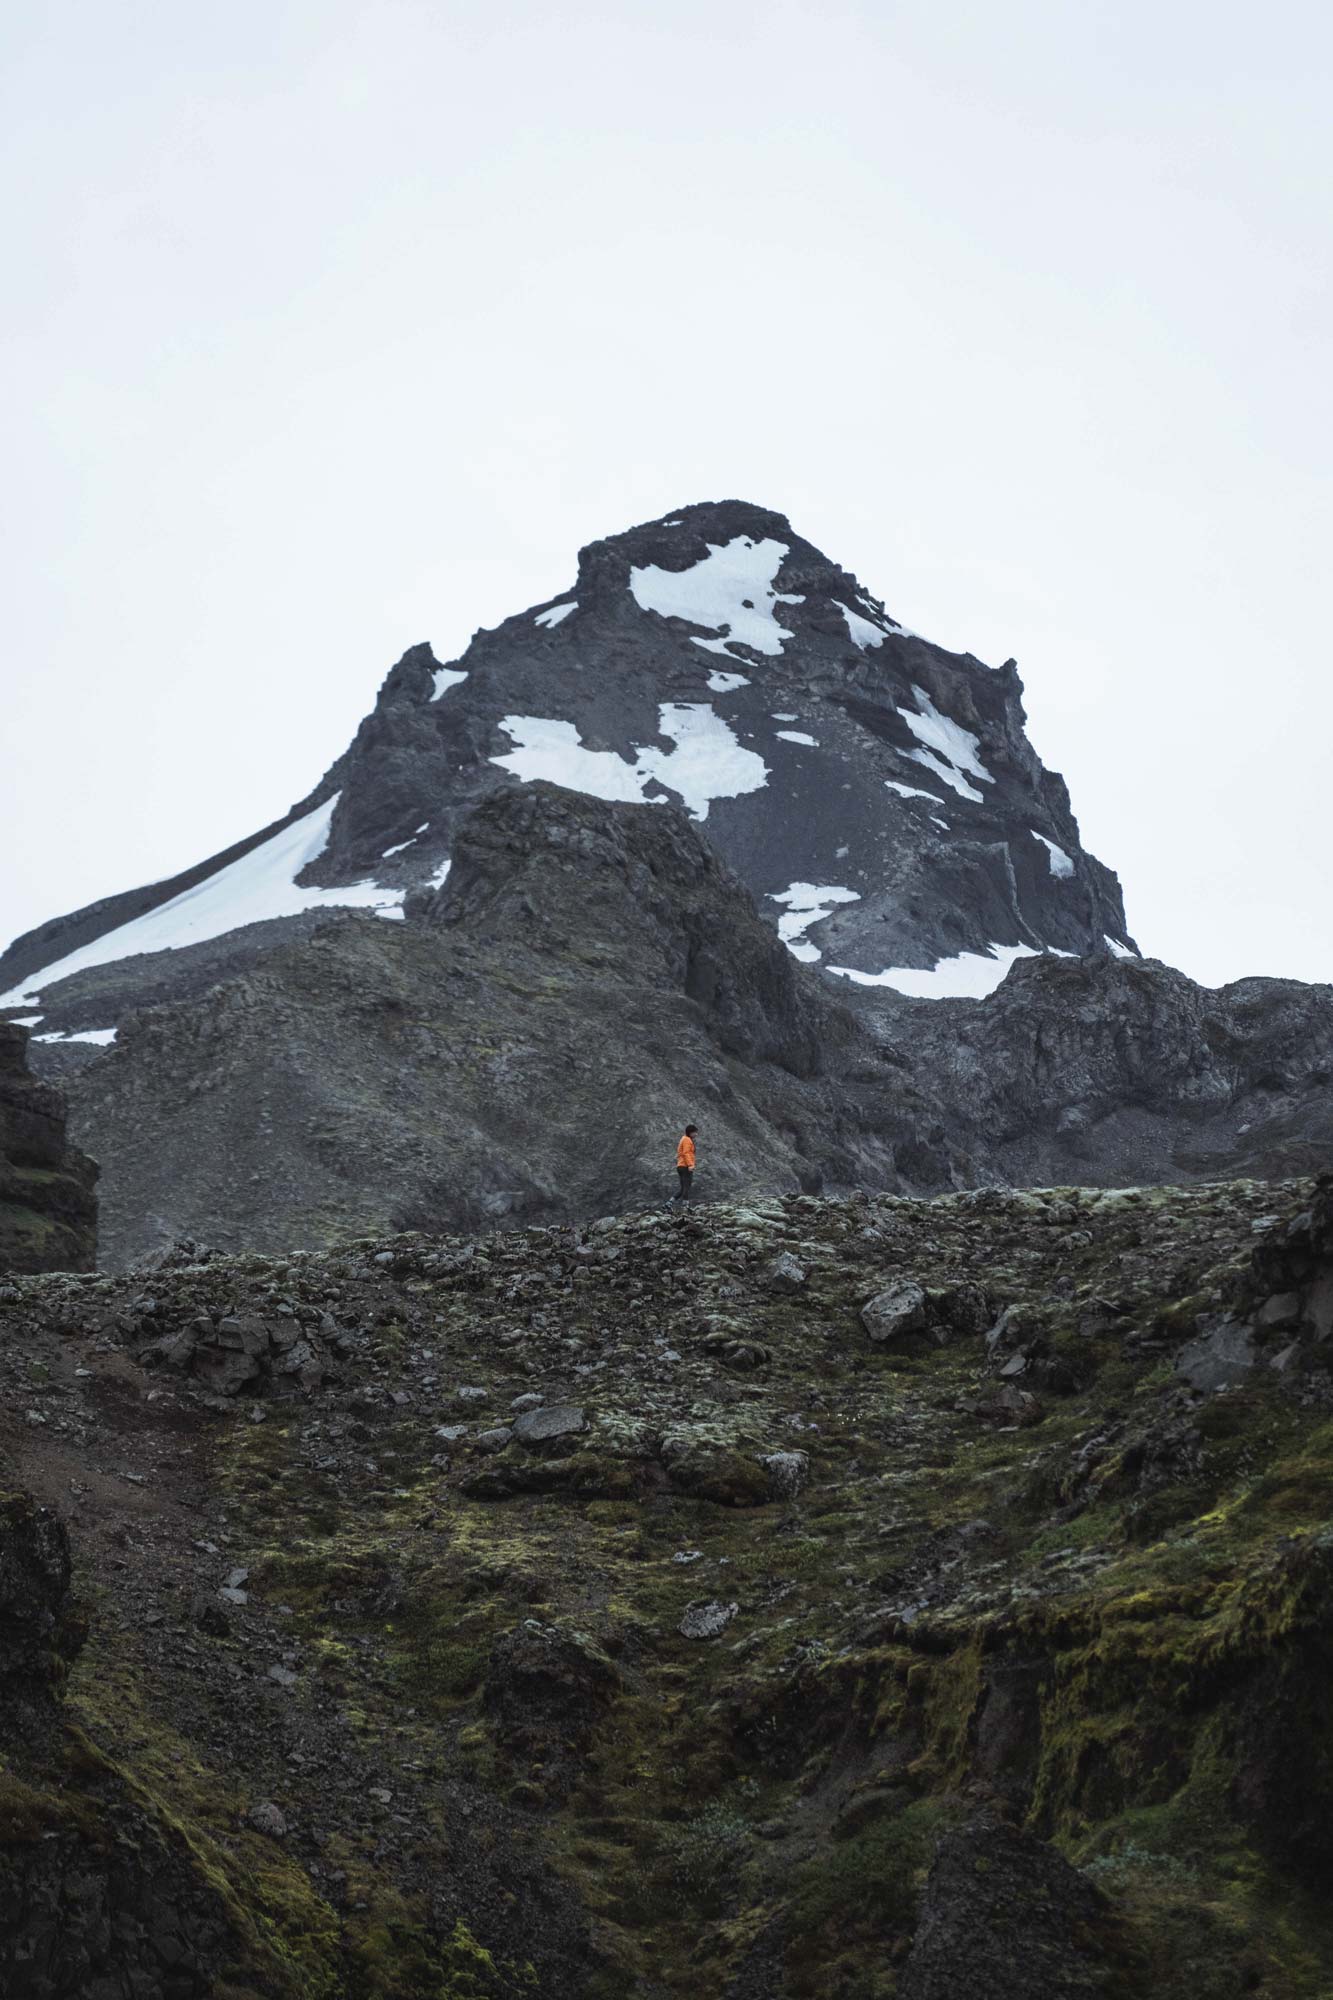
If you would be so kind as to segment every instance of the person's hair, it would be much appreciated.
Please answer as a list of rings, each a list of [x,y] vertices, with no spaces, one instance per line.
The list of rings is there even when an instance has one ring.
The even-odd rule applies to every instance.
[[[686,1135],[693,1135],[698,1129],[696,1125],[692,1124],[688,1124],[685,1128]]]

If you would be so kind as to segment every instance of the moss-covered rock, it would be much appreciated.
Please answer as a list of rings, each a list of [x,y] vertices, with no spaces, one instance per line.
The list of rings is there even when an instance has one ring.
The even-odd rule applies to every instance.
[[[72,1544],[89,1637],[82,1653],[29,1627],[25,1667],[49,1707],[68,1672],[68,1719],[5,1755],[8,1811],[28,1856],[134,1834],[221,1992],[310,2000],[542,1993],[633,2000],[894,2000],[935,1991],[1160,1995],[1170,2000],[1317,2000],[1333,1986],[1333,1935],[1319,1897],[1332,1804],[1333,1395],[1317,1310],[1329,1256],[1317,1218],[1325,1191],[1311,1183],[1118,1192],[993,1190],[931,1202],[795,1199],[457,1241],[376,1238],[327,1255],[182,1264],[143,1280],[31,1277],[0,1297],[0,1443],[63,1493],[79,1467]],[[231,1315],[316,1331],[329,1370],[310,1388],[270,1372],[237,1404],[148,1359],[182,1329]],[[1228,1316],[1251,1331],[1255,1363],[1236,1386],[1193,1393],[1173,1364],[1204,1318]],[[908,1270],[946,1339],[888,1354],[865,1336],[860,1307]],[[584,1418],[551,1457],[486,1436],[531,1409],[570,1407]],[[741,1372],[699,1330],[719,1321],[768,1358]],[[989,1405],[995,1385],[1032,1383],[1033,1412]],[[783,1253],[806,1274],[794,1293],[767,1275]]]

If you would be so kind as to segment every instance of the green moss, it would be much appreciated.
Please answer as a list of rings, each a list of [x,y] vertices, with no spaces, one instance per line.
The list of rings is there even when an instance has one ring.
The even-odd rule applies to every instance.
[[[933,1798],[886,1810],[852,1837],[830,1845],[794,1869],[782,1924],[792,1973],[791,1993],[803,2000],[840,1990],[869,1997],[885,1973],[894,1938],[908,1936],[915,1927],[918,1902],[937,1839],[965,1811],[959,1800]],[[836,1986],[837,1967],[859,1979],[860,1985]]]

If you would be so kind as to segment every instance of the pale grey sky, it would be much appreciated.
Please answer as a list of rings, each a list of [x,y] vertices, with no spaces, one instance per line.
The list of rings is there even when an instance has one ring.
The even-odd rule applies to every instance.
[[[1005,0],[538,5],[536,0],[48,1],[6,10],[1,53],[5,680],[0,747],[0,940],[80,903],[186,866],[284,811],[340,752],[395,657],[423,637],[449,658],[473,632],[566,586],[579,543],[696,499],[739,496],[775,507],[928,637],[1022,669],[1034,745],[1067,778],[1086,844],[1120,874],[1139,944],[1211,984],[1252,972],[1333,980],[1329,606],[1333,13],[1313,0]]]

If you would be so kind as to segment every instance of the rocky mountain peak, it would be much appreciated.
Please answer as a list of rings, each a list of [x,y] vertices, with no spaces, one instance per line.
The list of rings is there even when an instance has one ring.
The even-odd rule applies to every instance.
[[[448,880],[458,826],[492,792],[542,781],[607,802],[681,805],[747,887],[794,957],[825,967],[837,982],[950,995],[990,991],[1015,959],[1040,952],[1131,952],[1116,878],[1082,849],[1063,780],[1044,769],[1027,739],[1018,673],[938,648],[894,619],[866,588],[771,510],[727,499],[691,505],[583,548],[570,590],[477,633],[459,660],[443,664],[424,642],[401,656],[345,754],[284,818],[184,874],[57,919],[15,943],[0,962],[0,1004],[40,1007],[42,1036],[110,1032],[130,1004],[195,982],[200,967],[241,950],[248,963],[327,906],[363,906],[389,919]],[[89,990],[59,983],[99,967],[97,1019],[84,1018]]]

